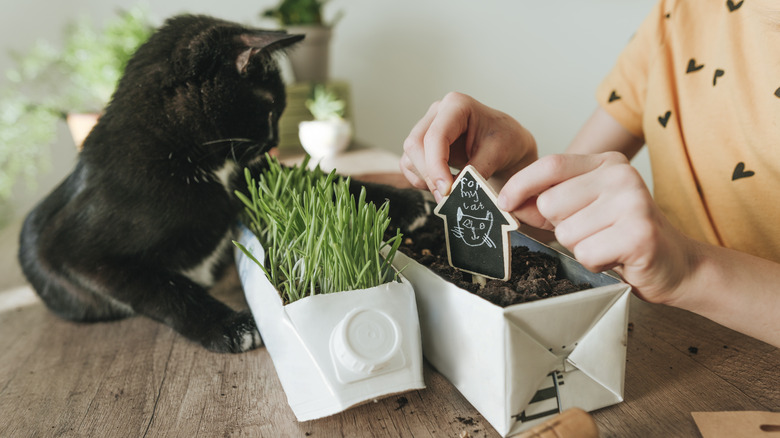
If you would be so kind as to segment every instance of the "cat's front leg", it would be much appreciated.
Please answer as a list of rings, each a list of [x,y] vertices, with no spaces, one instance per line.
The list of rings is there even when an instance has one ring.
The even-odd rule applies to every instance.
[[[136,314],[143,315],[167,325],[187,338],[212,351],[223,353],[239,353],[259,347],[262,342],[254,320],[249,311],[236,311],[210,295],[206,289],[183,275],[163,269],[147,266],[130,266],[101,261],[98,268],[90,271],[90,281],[94,284],[100,284],[105,293],[113,299],[130,306]]]

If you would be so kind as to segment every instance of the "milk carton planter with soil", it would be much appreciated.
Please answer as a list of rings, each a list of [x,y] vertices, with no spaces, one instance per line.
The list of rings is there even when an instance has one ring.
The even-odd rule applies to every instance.
[[[247,175],[250,196],[240,196],[247,206],[246,223],[237,242],[237,265],[247,300],[291,407],[300,422],[334,414],[367,401],[424,387],[419,325],[414,292],[410,283],[392,268],[391,262],[402,237],[398,234],[385,242],[381,241],[388,224],[388,206],[377,207],[364,201],[363,195],[356,201],[349,193],[347,181],[338,181],[334,173],[326,176],[317,169],[308,172],[305,164],[296,168],[283,168],[271,159],[270,169],[254,181]]]
[[[511,232],[512,274],[508,282],[492,280],[481,286],[472,282],[472,275],[449,266],[442,221],[433,216],[424,229],[406,235],[404,245],[394,259],[394,263],[412,283],[416,293],[425,358],[466,397],[500,434],[505,436],[517,433],[571,407],[578,407],[590,411],[622,401],[625,365],[629,286],[609,275],[591,273],[573,259],[520,233]],[[482,216],[475,211],[470,216]]]

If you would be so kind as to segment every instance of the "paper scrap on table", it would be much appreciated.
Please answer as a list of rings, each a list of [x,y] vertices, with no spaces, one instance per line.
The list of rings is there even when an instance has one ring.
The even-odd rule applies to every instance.
[[[746,411],[730,411],[728,412],[692,412],[691,414],[703,438],[730,438],[734,437],[749,438],[767,438],[780,436],[780,412]]]

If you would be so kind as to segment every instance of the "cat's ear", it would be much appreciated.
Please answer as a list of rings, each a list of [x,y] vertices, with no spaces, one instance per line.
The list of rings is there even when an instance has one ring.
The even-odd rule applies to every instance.
[[[257,55],[263,53],[269,54],[279,50],[285,49],[302,40],[306,36],[298,34],[288,34],[283,31],[267,31],[254,33],[243,34],[238,37],[244,48],[238,55],[236,59],[236,68],[241,75],[245,74],[248,66]]]

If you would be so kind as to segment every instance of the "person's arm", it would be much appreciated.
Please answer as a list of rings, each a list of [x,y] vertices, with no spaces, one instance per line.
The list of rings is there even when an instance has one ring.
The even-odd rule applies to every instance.
[[[697,264],[678,289],[674,300],[669,300],[666,304],[688,310],[706,317],[720,324],[763,341],[780,348],[780,276],[780,265],[765,259],[737,251],[693,241]]]
[[[499,206],[517,216],[520,221],[542,229],[554,230],[558,242],[570,250],[582,265],[594,272],[613,269],[632,285],[636,294],[646,301],[674,306],[694,312],[728,327],[780,347],[780,264],[743,253],[699,242],[684,235],[671,225],[654,202],[641,177],[622,153],[608,152],[599,154],[579,155],[568,154],[546,156],[518,172],[508,181],[499,195]]]
[[[602,108],[598,107],[585,123],[567,148],[566,153],[571,154],[592,154],[611,151],[620,152],[630,160],[636,155],[644,144],[644,140],[633,135]]]

